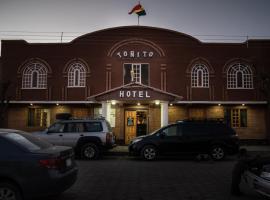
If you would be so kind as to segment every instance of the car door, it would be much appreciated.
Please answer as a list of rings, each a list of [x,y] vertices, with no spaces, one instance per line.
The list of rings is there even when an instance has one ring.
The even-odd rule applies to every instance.
[[[184,147],[186,152],[193,153],[197,153],[207,151],[206,147],[208,142],[208,139],[205,134],[206,134],[207,124],[201,123],[188,123],[183,125],[183,147]]]
[[[160,130],[159,135],[159,145],[161,153],[168,154],[174,154],[179,152],[179,142],[178,125],[176,124],[172,124],[174,125],[170,125]]]
[[[84,126],[83,122],[68,122],[70,123],[66,123],[65,126],[64,131],[62,135],[62,145],[66,146],[75,147],[79,138],[83,136],[84,130]]]
[[[62,145],[62,139],[64,128],[64,123],[58,122],[49,127],[47,132],[44,132],[45,135],[41,136],[43,138],[49,142],[55,145]]]

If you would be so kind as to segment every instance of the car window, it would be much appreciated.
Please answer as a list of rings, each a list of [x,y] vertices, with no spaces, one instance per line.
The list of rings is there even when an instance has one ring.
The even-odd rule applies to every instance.
[[[174,126],[170,126],[164,129],[163,128],[163,133],[165,133],[165,135],[170,137],[171,136],[177,136],[177,125],[172,125]]]
[[[211,127],[211,133],[216,135],[219,134],[217,135],[230,134],[234,134],[234,131],[229,127],[224,124],[220,123],[221,124],[213,124]]]
[[[191,123],[189,124],[185,124],[183,125],[183,129],[184,135],[189,136],[199,136],[208,135],[211,128],[208,124],[198,123]]]
[[[20,149],[15,145],[14,144],[3,137],[0,137],[0,155],[4,155],[5,153],[5,155],[15,153],[20,151]]]
[[[49,126],[48,133],[59,133],[63,132],[64,128],[64,124],[62,123],[57,123],[53,124],[50,128]]]
[[[86,124],[85,122],[85,127],[87,132],[100,132],[104,129],[102,129],[102,124],[99,122],[87,122]]]
[[[26,133],[7,133],[5,136],[7,139],[11,141],[16,143],[24,148],[25,148],[30,151],[32,151],[49,148],[50,146],[51,148],[52,144],[46,142],[38,138]]]
[[[64,132],[84,132],[84,127],[82,122],[77,123],[79,122],[74,123],[76,122],[72,123],[66,123],[65,127]]]

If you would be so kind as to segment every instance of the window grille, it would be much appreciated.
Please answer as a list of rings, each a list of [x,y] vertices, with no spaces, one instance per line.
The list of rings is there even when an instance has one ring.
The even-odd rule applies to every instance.
[[[191,73],[191,83],[192,87],[196,87],[207,88],[209,87],[209,74],[208,70],[206,66],[202,64],[197,64],[192,68]]]
[[[127,84],[131,82],[141,83],[145,85],[148,85],[149,83],[149,64],[143,64],[135,63],[133,64],[124,64],[124,84]]]
[[[46,89],[47,85],[47,68],[42,64],[38,62],[35,62],[28,64],[25,68],[23,72],[22,79],[22,88],[25,89]]]
[[[85,87],[86,83],[86,69],[84,65],[82,63],[76,62],[77,63],[73,63],[69,66],[68,73],[68,87]]]
[[[247,109],[240,109],[236,108],[234,109],[226,109],[224,113],[224,118],[226,123],[230,126],[234,128],[245,127],[247,127]]]
[[[252,71],[249,66],[241,64],[242,63],[236,63],[229,67],[228,71],[227,72],[227,88],[230,89],[252,89],[253,87],[253,76]]]

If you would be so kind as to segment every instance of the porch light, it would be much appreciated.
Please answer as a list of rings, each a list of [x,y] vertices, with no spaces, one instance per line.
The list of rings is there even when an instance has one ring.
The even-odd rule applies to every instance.
[[[30,106],[33,106],[33,103],[30,103]]]
[[[173,106],[172,102],[171,104],[170,102],[170,106]]]
[[[218,105],[219,106],[221,106],[220,102]]]
[[[114,100],[112,100],[111,103],[112,105],[116,105],[116,101]]]
[[[242,106],[245,106],[245,104],[242,104]]]
[[[59,103],[56,103],[56,106],[59,106]]]
[[[158,105],[160,104],[160,101],[159,100],[155,100],[155,104]]]

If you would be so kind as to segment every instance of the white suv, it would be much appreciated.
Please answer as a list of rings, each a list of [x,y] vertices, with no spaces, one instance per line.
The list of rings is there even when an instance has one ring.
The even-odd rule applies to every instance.
[[[112,149],[115,145],[115,141],[110,124],[104,119],[71,119],[69,120],[62,120],[57,122],[53,124],[47,129],[45,131],[32,133],[35,135],[46,140],[51,143],[57,145],[68,146],[73,147],[76,153],[85,159],[97,159],[101,154],[105,150]]]

